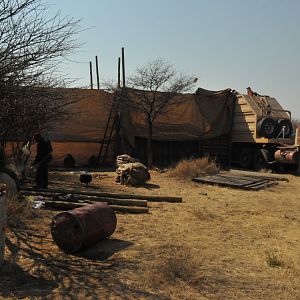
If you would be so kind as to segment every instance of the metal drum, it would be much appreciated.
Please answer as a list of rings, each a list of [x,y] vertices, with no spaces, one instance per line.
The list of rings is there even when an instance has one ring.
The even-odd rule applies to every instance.
[[[111,236],[115,230],[117,222],[116,216],[112,208],[106,203],[102,202],[85,206],[61,213],[60,213],[52,218],[51,233],[54,241],[59,248],[65,252],[70,253],[74,253],[89,247],[99,241]]]

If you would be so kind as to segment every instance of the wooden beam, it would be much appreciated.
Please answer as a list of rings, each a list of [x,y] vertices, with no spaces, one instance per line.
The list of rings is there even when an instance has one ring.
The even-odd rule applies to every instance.
[[[90,70],[90,88],[93,89],[93,82],[92,67],[92,63],[90,60],[89,64]]]
[[[99,73],[98,61],[98,57],[96,56],[95,55],[96,67],[96,72],[97,86],[98,91],[100,88]]]
[[[89,203],[80,203],[68,202],[60,201],[44,200],[46,208],[47,207],[54,208],[58,209],[69,210],[81,207],[86,205]],[[149,209],[145,207],[129,207],[117,205],[109,205],[114,211],[119,212],[124,212],[137,214],[142,213],[149,213]]]
[[[122,76],[123,84],[123,88],[125,88],[125,60],[124,47],[122,47]]]
[[[91,196],[95,196],[112,198],[125,199],[134,199],[145,200],[153,202],[166,202],[181,203],[182,201],[182,197],[170,196],[164,196],[156,195],[158,196],[150,195],[129,194],[119,193],[113,193],[105,192],[91,191],[87,192],[87,191],[74,190],[66,189],[47,189],[45,190],[40,190],[37,192],[56,192],[62,194],[77,194]],[[36,191],[31,188],[22,186],[24,187],[21,187],[21,191]]]
[[[23,195],[30,196],[42,196],[47,198],[51,198],[54,200],[69,202],[73,202],[76,201],[81,200],[89,202],[106,202],[113,205],[130,206],[143,207],[147,207],[147,200],[133,199],[122,199],[105,197],[93,196],[74,194],[73,193],[71,197],[69,197],[65,194],[48,192],[30,191],[21,191],[22,196]]]

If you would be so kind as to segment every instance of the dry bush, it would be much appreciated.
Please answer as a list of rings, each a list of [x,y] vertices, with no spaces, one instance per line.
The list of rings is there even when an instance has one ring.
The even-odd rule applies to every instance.
[[[190,250],[192,249],[182,246],[178,246],[174,246],[166,247],[163,252],[156,260],[150,263],[152,264],[144,265],[142,270],[144,277],[146,285],[150,285],[171,284],[176,284],[176,281],[179,280],[184,282],[192,286],[195,286],[201,277],[199,265],[203,262],[196,259],[197,255]]]
[[[216,174],[219,172],[219,168],[215,161],[216,160],[213,160],[208,157],[202,157],[204,158],[192,159],[184,159],[179,162],[171,172],[171,175],[175,177],[182,178],[194,178],[199,176]]]
[[[271,267],[279,267],[283,266],[283,261],[281,257],[279,257],[278,252],[277,250],[269,250],[271,251],[266,251],[266,256],[267,254],[266,260],[267,264]]]
[[[196,218],[202,221],[210,221],[218,219],[221,219],[220,216],[217,215],[208,210],[204,207],[204,208],[194,210],[193,212]]]
[[[20,200],[16,197],[7,200],[7,225],[10,227],[14,227],[23,226],[26,222],[29,218],[30,219],[33,215],[32,203],[26,199]]]

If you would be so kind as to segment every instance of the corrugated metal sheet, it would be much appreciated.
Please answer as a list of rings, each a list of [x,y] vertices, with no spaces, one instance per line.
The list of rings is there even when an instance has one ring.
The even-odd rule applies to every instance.
[[[153,141],[152,145],[153,149],[153,162],[155,165],[166,166],[179,161],[184,158],[210,156],[208,157],[215,158],[220,164],[228,164],[230,160],[229,158],[230,154],[229,155],[230,147],[229,142],[229,138],[227,135],[211,139],[207,139],[200,141]],[[143,162],[147,164],[147,157],[146,148],[147,142],[145,138],[137,137],[135,139],[135,148],[133,154]]]

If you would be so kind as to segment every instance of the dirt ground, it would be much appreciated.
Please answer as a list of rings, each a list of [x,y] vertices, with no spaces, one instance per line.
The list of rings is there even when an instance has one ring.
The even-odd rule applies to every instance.
[[[290,182],[280,182],[277,186],[261,191],[248,191],[205,185],[170,177],[169,173],[161,173],[152,171],[150,183],[140,188],[127,187],[114,183],[115,172],[100,172],[94,179],[90,189],[96,188],[104,191],[119,191],[139,194],[183,196],[183,203],[148,203],[150,214],[117,214],[118,225],[115,232],[110,239],[101,242],[84,252],[77,255],[68,255],[59,250],[52,240],[50,232],[51,218],[58,212],[47,210],[34,210],[32,219],[19,222],[7,230],[6,262],[0,273],[0,294],[3,299],[188,299],[300,299],[300,177],[286,175]],[[60,185],[67,187],[78,186],[78,173],[52,172],[50,176],[52,187]]]

